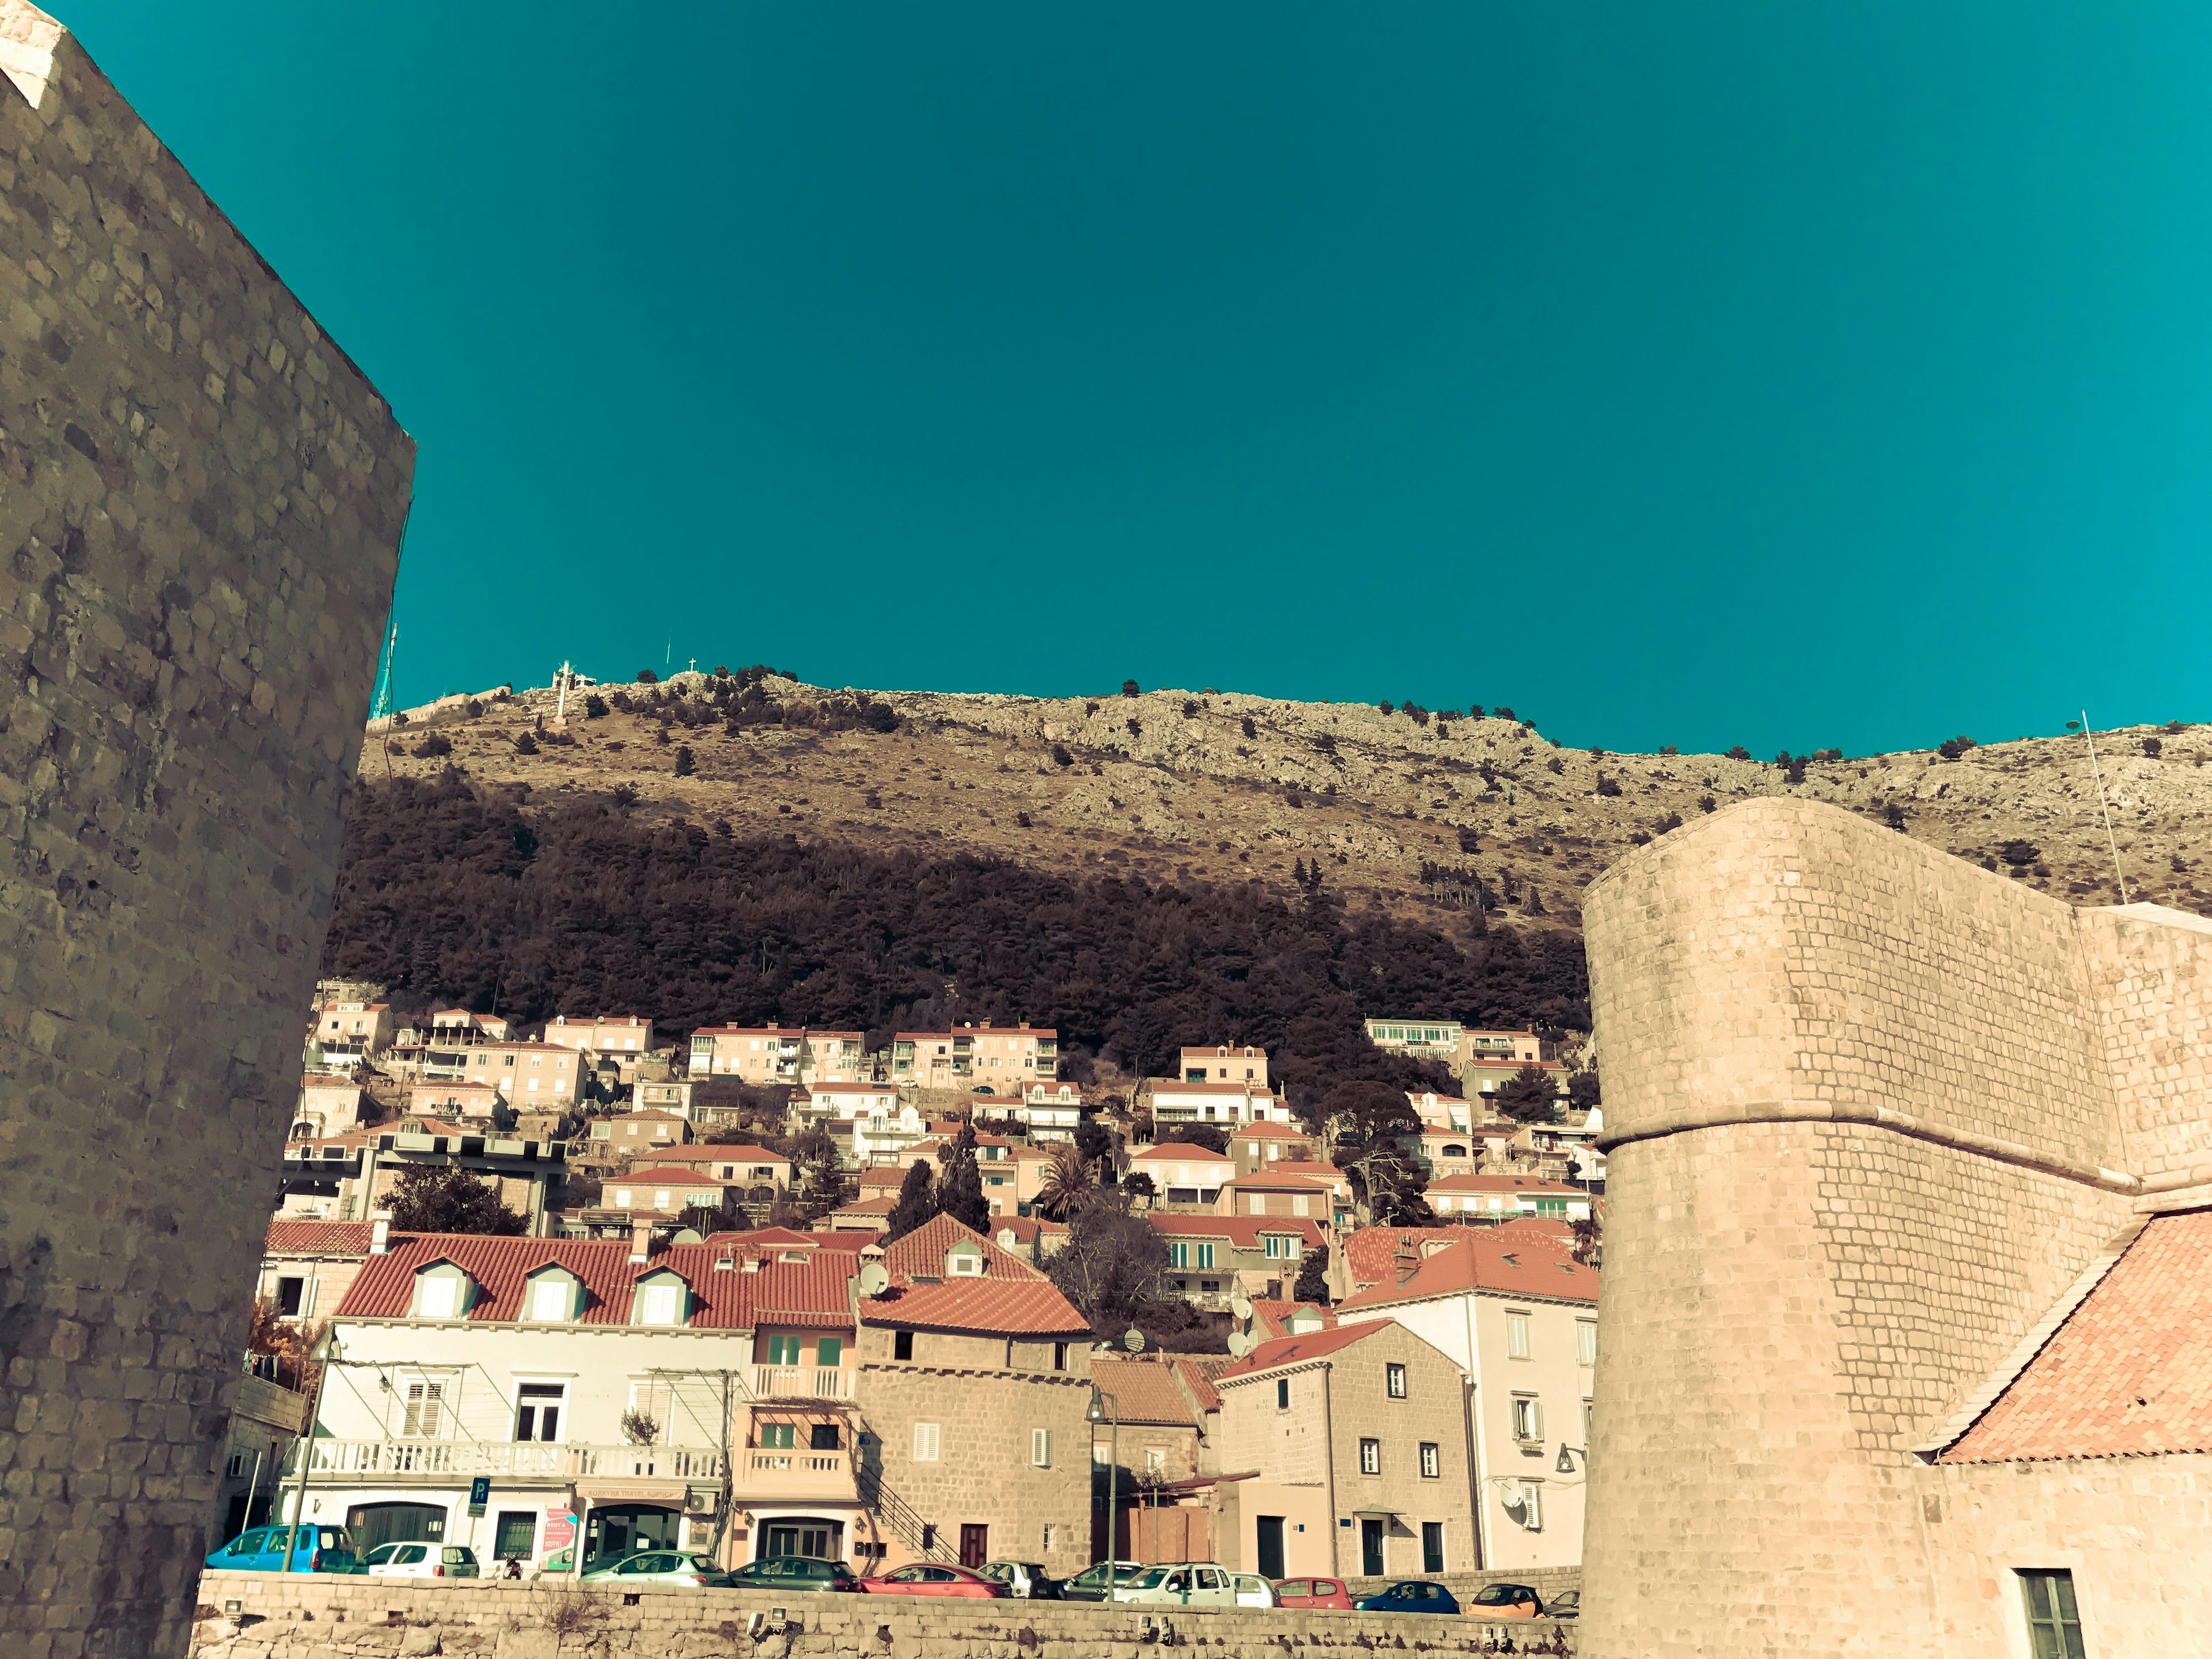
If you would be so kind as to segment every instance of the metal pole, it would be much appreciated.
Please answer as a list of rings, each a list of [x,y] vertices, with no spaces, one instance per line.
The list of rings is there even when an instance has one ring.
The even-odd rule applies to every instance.
[[[1109,1601],[1112,1599],[1114,1546],[1116,1540],[1118,1455],[1118,1399],[1116,1395],[1102,1392],[1102,1398],[1108,1402],[1110,1425],[1109,1455],[1109,1530],[1107,1559],[1109,1565],[1107,1584]]]
[[[307,1475],[311,1461],[313,1436],[315,1419],[319,1413],[319,1389],[310,1408],[308,1423],[304,1432],[295,1442],[300,1460],[299,1478],[295,1486],[294,1513],[290,1524],[292,1528],[279,1570],[283,1573],[291,1571],[292,1558],[297,1547],[297,1531],[304,1516]]]
[[[2128,903],[2126,889],[2109,812],[2086,711],[2081,710],[2081,726],[2093,769],[2093,775],[2099,795],[2100,809],[2108,840],[2108,847],[2114,863],[2121,903]]]

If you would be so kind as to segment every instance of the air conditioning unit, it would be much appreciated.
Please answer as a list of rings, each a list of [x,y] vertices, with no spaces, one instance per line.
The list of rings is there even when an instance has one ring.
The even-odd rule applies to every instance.
[[[714,1491],[693,1488],[686,1492],[685,1512],[688,1516],[711,1516],[716,1510],[719,1494]]]

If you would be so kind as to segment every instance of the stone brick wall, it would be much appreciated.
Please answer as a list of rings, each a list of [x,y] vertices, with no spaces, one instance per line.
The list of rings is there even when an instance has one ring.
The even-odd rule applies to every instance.
[[[2208,1009],[2192,928],[2070,908],[1830,806],[1787,799],[1743,803],[1653,844],[1595,883],[1584,906],[1611,1148],[1606,1268],[1584,1559],[1593,1654],[1931,1651],[1959,1591],[1935,1572],[1926,1479],[1911,1448],[1956,1409],[2130,1218],[2145,1170],[2138,1120],[2163,1113],[2162,1133],[2197,1146],[2206,1109],[2185,1049]]]
[[[1088,1380],[1075,1374],[862,1359],[855,1381],[856,1414],[871,1438],[859,1464],[935,1529],[948,1554],[959,1550],[962,1525],[983,1525],[990,1558],[1039,1561],[1054,1576],[1068,1576],[1089,1563],[1091,1503]],[[915,1423],[937,1425],[937,1458],[921,1462],[914,1456]],[[1031,1431],[1039,1427],[1052,1431],[1051,1466],[1041,1468],[1031,1462]],[[1051,1548],[1043,1543],[1046,1526],[1054,1528]]]
[[[414,1586],[400,1581],[211,1572],[204,1578],[192,1652],[197,1659],[330,1659],[332,1655],[482,1655],[509,1659],[806,1659],[879,1654],[884,1659],[1132,1659],[1164,1646],[1206,1648],[1227,1659],[1280,1659],[1285,1650],[1307,1645],[1455,1654],[1496,1653],[1509,1634],[1517,1651],[1573,1655],[1575,1625],[1303,1610],[1188,1610],[1015,1601],[976,1601],[848,1595],[776,1596],[754,1591],[645,1591],[630,1597],[487,1583]],[[781,1605],[800,1628],[749,1635],[750,1619]]]
[[[297,1087],[298,1053],[411,478],[413,447],[382,401],[59,26],[16,0],[0,7],[0,1166],[7,1170],[0,1260],[0,1650],[13,1656],[182,1654],[189,1636],[191,1591],[217,1479],[270,1182]]]

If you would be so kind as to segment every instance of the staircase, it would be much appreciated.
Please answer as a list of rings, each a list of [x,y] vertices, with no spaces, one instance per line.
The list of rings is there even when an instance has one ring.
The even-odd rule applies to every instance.
[[[875,1513],[880,1522],[896,1535],[916,1558],[951,1563],[957,1560],[957,1541],[949,1545],[939,1529],[925,1522],[921,1514],[882,1480],[878,1469],[863,1465],[856,1459],[854,1471],[858,1497]]]

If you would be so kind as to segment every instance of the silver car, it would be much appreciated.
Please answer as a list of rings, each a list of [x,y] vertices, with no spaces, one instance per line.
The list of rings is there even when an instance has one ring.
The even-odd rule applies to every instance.
[[[431,1579],[475,1579],[480,1576],[480,1567],[471,1548],[424,1542],[410,1542],[372,1550],[367,1569],[368,1577]]]

